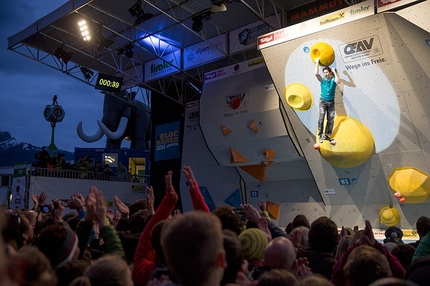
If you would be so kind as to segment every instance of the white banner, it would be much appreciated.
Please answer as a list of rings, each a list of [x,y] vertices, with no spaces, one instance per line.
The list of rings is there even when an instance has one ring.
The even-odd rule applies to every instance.
[[[226,48],[226,35],[222,33],[222,35],[214,37],[208,40],[210,43],[203,41],[194,45],[184,48],[183,66],[185,70],[217,59],[225,57],[227,53]]]
[[[225,78],[244,72],[249,71],[253,69],[258,68],[265,64],[263,58],[256,58],[248,61],[243,62],[239,63],[216,70],[209,72],[204,75],[204,81],[205,83]]]
[[[366,17],[374,14],[374,0],[368,0],[358,4],[347,7],[330,14],[328,14],[300,23],[269,33],[259,37],[257,43],[258,50],[281,43],[307,35],[330,28]]]
[[[266,24],[261,21],[256,22],[252,23],[229,32],[229,48],[230,54],[232,54],[249,49],[255,48],[258,37],[269,32],[270,32],[270,27]],[[279,24],[277,24],[277,16],[273,15],[265,20],[274,27],[279,27]]]

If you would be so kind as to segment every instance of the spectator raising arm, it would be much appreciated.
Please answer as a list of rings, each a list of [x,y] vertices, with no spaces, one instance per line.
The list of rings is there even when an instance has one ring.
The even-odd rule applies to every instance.
[[[150,279],[151,275],[155,268],[156,255],[151,243],[152,229],[159,222],[168,219],[173,210],[178,200],[178,196],[172,184],[172,172],[170,171],[165,175],[166,192],[164,197],[154,214],[150,219],[147,224],[139,239],[134,258],[134,264],[132,272],[133,281],[135,286],[146,285]],[[147,196],[151,195],[152,187],[148,192]]]
[[[209,208],[204,200],[195,177],[190,166],[184,166],[183,168],[183,172],[187,180],[187,182],[189,187],[189,191],[193,204],[195,210],[201,210],[209,213],[210,212]]]

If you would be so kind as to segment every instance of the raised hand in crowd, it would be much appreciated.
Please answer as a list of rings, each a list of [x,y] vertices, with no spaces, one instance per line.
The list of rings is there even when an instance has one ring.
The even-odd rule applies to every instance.
[[[365,228],[358,242],[359,245],[365,245],[374,246],[376,241],[372,230],[372,227],[369,221],[367,219],[365,222]]]
[[[249,204],[242,204],[241,207],[245,215],[249,221],[253,223],[258,224],[259,220],[261,217],[261,216],[257,209],[253,206]]]
[[[267,205],[265,201],[264,200],[260,200],[262,201],[258,202],[258,205],[260,209],[262,212],[267,211]]]
[[[87,211],[92,213],[92,216],[94,220],[94,222],[98,223],[99,227],[105,226],[109,224],[107,222],[106,220],[107,206],[103,193],[99,191],[96,187],[91,187],[95,189],[94,196],[96,201],[88,206]]]
[[[129,214],[130,212],[128,206],[123,203],[117,196],[114,196],[114,202],[118,210],[121,214],[122,215],[122,219],[126,219],[129,218]]]
[[[114,211],[112,209],[108,209],[106,215],[106,216],[108,219],[110,223],[110,224],[115,226],[116,224]]]
[[[173,213],[173,217],[177,216],[182,215],[182,213],[180,209],[175,209]]]
[[[297,258],[294,262],[292,267],[293,273],[299,281],[310,276],[313,276],[313,273],[309,267],[308,268],[309,263],[306,257],[300,257],[302,258]]]
[[[40,195],[39,196],[33,193],[31,196],[32,196],[33,204],[34,204],[33,209],[36,210],[41,206],[43,206],[45,204],[47,196],[46,192],[42,191]]]
[[[155,198],[153,188],[152,186],[148,186],[147,189],[147,193],[146,200],[147,208],[150,216],[151,215],[155,214],[154,204]]]
[[[262,230],[266,237],[269,243],[272,239],[272,236],[268,227],[268,222],[264,217],[260,217],[257,224],[259,229]]]
[[[195,190],[194,183],[195,182],[197,182],[195,177],[190,166],[184,166],[182,171],[186,178],[188,185],[189,191],[191,192]]]
[[[79,193],[74,193],[76,194],[72,194],[68,202],[68,207],[71,209],[75,209],[79,212],[85,210],[85,200],[83,196]]]
[[[169,172],[165,175],[166,193],[170,195],[172,199],[175,199],[177,196],[177,194],[172,183],[172,176],[173,172],[171,171],[167,171]]]
[[[96,194],[98,191],[98,190],[95,186],[91,186],[88,195],[86,196],[85,203],[87,209],[87,213],[85,219],[90,221],[94,221],[96,219],[93,217],[93,213],[92,211],[94,208],[95,203],[96,205]]]
[[[49,204],[50,209],[52,210],[51,215],[52,218],[55,223],[62,223],[63,221],[62,216],[63,218],[64,207],[62,204],[61,200],[55,200]]]

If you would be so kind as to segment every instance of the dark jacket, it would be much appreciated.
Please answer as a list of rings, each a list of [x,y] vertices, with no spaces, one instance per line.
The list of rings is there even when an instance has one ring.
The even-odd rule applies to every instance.
[[[316,251],[309,247],[307,248],[297,250],[297,258],[306,257],[309,263],[309,267],[311,268],[313,273],[317,273],[322,275],[330,280],[332,272],[333,267],[336,261],[331,253],[322,252]]]

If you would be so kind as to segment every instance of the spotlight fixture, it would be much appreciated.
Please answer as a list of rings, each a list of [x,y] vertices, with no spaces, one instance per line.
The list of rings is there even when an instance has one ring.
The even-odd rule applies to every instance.
[[[141,1],[139,0],[133,6],[129,8],[129,13],[130,13],[132,17],[136,17],[135,23],[134,25],[136,26],[145,21],[148,20],[154,16],[153,14],[149,13],[145,13],[141,6]]]
[[[111,46],[114,42],[113,40],[107,39],[103,36],[101,32],[102,26],[99,26],[94,35],[94,41],[98,48],[99,53],[103,48],[107,48]]]
[[[80,69],[85,79],[89,80],[90,79],[91,79],[94,74],[94,72],[86,67],[85,66],[81,66]]]
[[[193,25],[192,23],[192,28],[194,31],[199,32],[202,30],[203,26],[203,20],[207,20],[211,19],[213,12],[212,14],[211,9],[206,9],[196,14],[192,17]]]
[[[211,12],[214,13],[227,11],[227,6],[226,8],[225,4],[221,3],[222,4],[218,5],[213,4],[211,7]]]
[[[91,39],[90,34],[88,28],[88,27],[85,20],[83,20],[78,22],[78,25],[81,32],[81,35],[84,41],[89,41]]]
[[[68,52],[64,51],[63,46],[64,48],[64,42],[62,45],[55,50],[54,55],[58,60],[62,60],[64,64],[67,64],[70,60],[73,55],[73,53],[72,52]]]
[[[117,50],[117,55],[123,55],[127,57],[128,58],[132,58],[134,54],[133,47],[134,49],[134,45],[130,43],[124,47]]]
[[[227,10],[227,8],[225,4],[229,4],[233,2],[233,0],[212,0],[211,12],[215,13],[218,12],[222,12]]]
[[[128,9],[130,10],[128,10],[132,17],[135,17],[144,13],[144,12],[141,6],[141,1],[136,1],[138,2],[133,5],[133,6]]]

